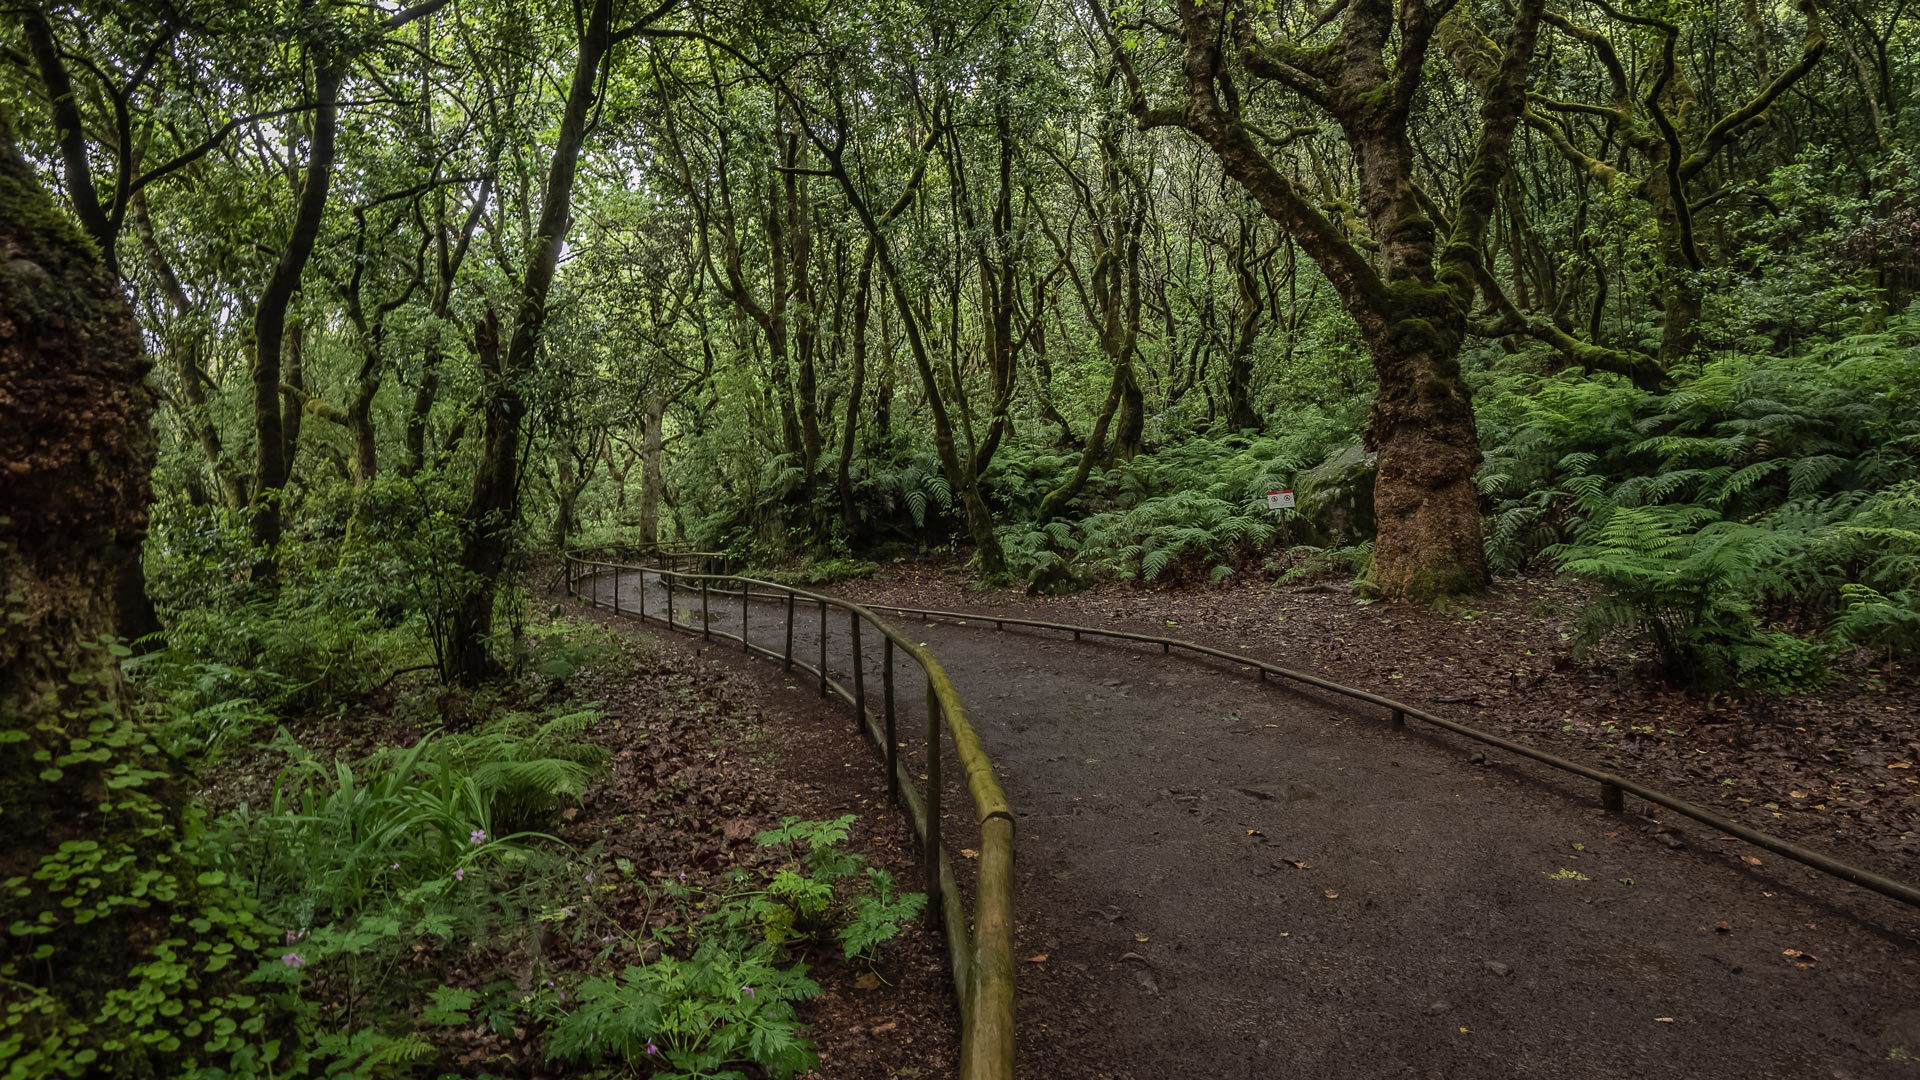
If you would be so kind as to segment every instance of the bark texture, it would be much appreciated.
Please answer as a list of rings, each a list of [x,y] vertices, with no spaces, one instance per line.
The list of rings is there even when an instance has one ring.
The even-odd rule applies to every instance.
[[[532,370],[546,315],[546,305],[570,219],[571,198],[580,154],[585,143],[601,67],[612,44],[612,0],[594,0],[584,29],[546,184],[537,233],[521,285],[518,309],[509,347],[491,366],[485,404],[485,438],[466,514],[468,533],[460,564],[469,577],[469,587],[452,620],[448,660],[451,676],[471,684],[498,670],[489,651],[497,583],[506,563],[518,510],[521,432],[528,405],[519,385]],[[498,351],[498,329],[483,327],[479,344],[484,364],[488,348]]]

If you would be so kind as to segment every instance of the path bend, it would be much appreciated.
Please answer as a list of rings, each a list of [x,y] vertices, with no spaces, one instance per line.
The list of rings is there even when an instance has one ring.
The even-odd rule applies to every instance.
[[[1754,866],[1725,858],[1708,832],[1653,833],[1644,820],[1601,813],[1586,786],[1523,764],[1468,765],[1466,750],[1440,735],[1397,730],[1336,700],[1136,646],[889,616],[931,647],[960,691],[1018,815],[1019,1075],[1030,1077],[1920,1077],[1920,918],[1879,898],[1777,859]],[[779,648],[785,608],[755,604],[747,626],[753,640]],[[819,614],[801,605],[794,641],[800,656],[818,656]],[[828,620],[829,666],[847,670],[846,628]],[[739,632],[737,601],[708,606],[714,628]],[[698,603],[682,590],[675,608],[697,625]],[[641,581],[623,575],[622,604],[634,606]],[[665,591],[649,577],[650,612],[661,613]],[[867,686],[880,685],[872,649]],[[606,603],[612,578],[593,583]]]

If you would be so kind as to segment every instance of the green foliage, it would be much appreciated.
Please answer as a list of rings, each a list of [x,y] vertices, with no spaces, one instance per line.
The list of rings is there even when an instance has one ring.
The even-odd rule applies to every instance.
[[[837,933],[846,959],[877,960],[879,948],[899,935],[906,923],[924,910],[927,900],[925,893],[899,893],[891,874],[878,868],[868,867],[866,873],[870,891],[855,897],[851,903],[851,918]]]
[[[9,793],[8,814],[15,827],[41,830],[21,836],[1,887],[10,916],[0,975],[8,990],[0,1007],[0,1064],[8,1077],[251,1075],[276,1069],[290,1057],[287,1002],[273,988],[248,986],[243,978],[259,961],[272,933],[255,907],[218,866],[218,858],[168,785],[163,756],[146,723],[121,709],[112,665],[130,650],[112,641],[97,645],[69,673],[94,705],[63,720],[0,731],[0,765],[8,776],[38,779]],[[85,820],[84,834],[61,823]],[[91,804],[83,808],[73,800],[83,792]]]
[[[1107,576],[1155,581],[1181,565],[1211,565],[1210,579],[1221,580],[1220,567],[1260,552],[1279,535],[1279,520],[1265,504],[1266,491],[1292,485],[1294,473],[1319,462],[1329,449],[1352,437],[1351,415],[1308,410],[1294,432],[1283,438],[1243,436],[1197,437],[1120,465],[1103,474],[1077,501],[1093,510],[1079,519],[1005,526],[999,533],[1011,567],[1039,591]],[[996,494],[1004,477],[1008,494],[1019,496],[1049,490],[1062,476],[1043,481],[1035,468],[1042,465],[1071,469],[1071,458],[1043,456],[1029,458],[1011,451],[993,476]]]
[[[743,889],[729,896],[716,916],[741,941],[750,929],[766,942],[776,945],[814,941],[837,929],[844,943],[851,934],[858,942],[846,951],[873,958],[877,947],[896,936],[904,918],[925,905],[924,894],[897,894],[891,875],[866,865],[864,858],[842,848],[857,817],[850,815],[826,821],[809,821],[788,817],[776,828],[756,834],[755,842],[764,847],[785,847],[793,863],[778,870],[763,887]],[[841,886],[863,875],[869,891],[841,897]]]
[[[1842,641],[1896,655],[1913,655],[1920,650],[1920,480],[1909,480],[1872,495],[1841,524],[1825,533],[1818,558],[1857,568],[1858,580],[1840,585],[1841,610],[1833,630]]]
[[[857,818],[851,815],[821,822],[790,818],[754,837],[762,847],[783,848],[791,861],[756,884],[743,869],[707,915],[690,930],[691,951],[684,957],[667,956],[580,984],[569,1007],[549,1002],[550,1056],[572,1063],[621,1066],[673,1077],[746,1077],[745,1065],[786,1077],[814,1066],[816,1059],[793,1008],[820,992],[796,953],[834,931],[846,958],[872,960],[926,904],[924,895],[898,893],[892,877],[842,848]],[[464,995],[447,995],[435,1001],[435,1009],[461,1017],[473,1002]]]
[[[1544,553],[1561,569],[1594,579],[1604,592],[1587,617],[1582,638],[1589,645],[1617,632],[1637,637],[1662,669],[1697,685],[1788,691],[1819,685],[1837,642],[1908,654],[1916,644],[1910,601],[1920,564],[1920,509],[1914,453],[1920,439],[1920,317],[1909,313],[1880,332],[1855,334],[1791,357],[1729,354],[1680,374],[1670,391],[1655,394],[1609,378],[1495,375],[1480,414],[1487,453],[1479,483],[1495,503],[1487,540],[1490,563],[1511,571]]]
[[[563,800],[577,799],[607,755],[603,748],[577,740],[598,717],[597,710],[562,711],[543,720],[512,713],[473,733],[423,738],[410,747],[380,751],[363,762],[324,762],[290,745],[290,761],[275,788],[270,807],[263,812],[242,811],[225,825],[235,876],[251,881],[276,909],[297,913],[297,929],[364,910],[369,903],[399,900],[424,912],[456,889],[469,873],[502,861],[519,865],[531,859],[527,843],[540,838],[529,830],[545,823]],[[452,925],[436,916],[433,926]]]
[[[1357,544],[1334,548],[1301,546],[1290,549],[1286,554],[1290,564],[1279,576],[1278,581],[1283,584],[1291,584],[1328,576],[1345,576],[1358,585],[1364,584],[1371,570],[1374,542],[1370,540]]]
[[[1582,616],[1582,645],[1590,645],[1624,630],[1649,645],[1662,670],[1677,679],[1711,688],[1746,686],[1772,691],[1795,691],[1816,687],[1828,674],[1820,646],[1763,626],[1751,598],[1765,592],[1778,567],[1806,550],[1810,540],[1802,534],[1725,521],[1701,522],[1699,508],[1624,506],[1597,510],[1585,540],[1551,549],[1564,570],[1591,578],[1602,587],[1602,595]]]
[[[819,987],[807,977],[805,964],[782,965],[770,944],[739,953],[707,941],[685,960],[664,957],[647,965],[626,967],[618,976],[589,979],[576,989],[576,1006],[557,1019],[549,1037],[549,1055],[562,1061],[591,1065],[616,1064],[666,1077],[746,1080],[742,1065],[752,1065],[774,1077],[788,1077],[813,1067],[817,1059],[796,1018],[795,1005],[818,995]]]

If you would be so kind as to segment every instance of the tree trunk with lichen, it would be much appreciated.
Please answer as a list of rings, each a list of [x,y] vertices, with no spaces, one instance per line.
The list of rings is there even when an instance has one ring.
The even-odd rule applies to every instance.
[[[9,620],[0,637],[0,705],[11,729],[23,716],[58,717],[70,692],[93,696],[97,688],[69,691],[63,674],[85,655],[83,645],[112,635],[123,618],[110,587],[137,560],[145,534],[155,445],[148,424],[155,405],[139,331],[115,279],[35,183],[9,142],[0,153],[0,248],[8,257],[0,269],[0,462],[0,580]]]
[[[250,534],[256,549],[256,572],[264,581],[273,579],[283,520],[282,490],[291,473],[291,447],[297,444],[299,408],[295,402],[291,433],[282,404],[283,391],[282,352],[289,327],[289,310],[320,232],[326,210],[338,129],[338,99],[346,68],[321,50],[316,50],[316,100],[310,149],[292,229],[254,312],[251,373],[256,448]],[[300,387],[296,351],[294,367],[283,378],[288,384]],[[297,338],[299,323],[294,318],[292,328]]]
[[[477,682],[499,670],[489,651],[496,590],[508,556],[519,507],[520,444],[527,403],[520,387],[532,372],[547,313],[547,302],[570,221],[572,192],[603,61],[612,45],[612,0],[595,0],[583,31],[546,184],[535,244],[528,256],[510,343],[490,368],[484,407],[485,440],[466,512],[467,537],[459,563],[467,578],[466,591],[452,618],[448,657],[449,675],[465,683]],[[492,349],[499,350],[497,325],[482,331],[492,338]]]
[[[237,1074],[257,1070],[259,1044],[286,1031],[262,999],[236,993],[265,941],[251,915],[183,840],[187,801],[134,712],[115,658],[130,651],[114,635],[143,600],[116,586],[134,580],[148,521],[155,442],[149,425],[155,406],[138,325],[113,273],[32,177],[0,116],[0,399],[0,644],[0,785],[10,840],[0,847],[1,922],[15,929],[0,938],[0,1029],[16,1042],[8,1061],[14,1075],[65,1075],[75,1062],[92,1062],[89,1076],[180,1076],[192,1055],[199,1065]],[[191,1034],[213,1017],[236,1035],[211,1050]],[[187,997],[194,1009],[168,1017],[161,1006]],[[171,1051],[191,1039],[191,1055]]]
[[[1249,36],[1232,26],[1228,6],[1206,0],[1177,0],[1178,36],[1183,42],[1182,99],[1176,108],[1156,108],[1103,7],[1091,9],[1127,82],[1130,111],[1144,127],[1183,127],[1211,149],[1224,170],[1320,267],[1369,345],[1379,382],[1367,440],[1380,456],[1375,495],[1378,532],[1371,578],[1376,591],[1389,598],[1423,600],[1479,588],[1487,577],[1474,472],[1481,461],[1469,391],[1457,361],[1477,294],[1486,284],[1487,233],[1500,188],[1510,170],[1512,135],[1525,110],[1526,88],[1545,0],[1522,0],[1514,6],[1506,46],[1472,50],[1483,98],[1472,160],[1462,179],[1450,222],[1438,221],[1439,211],[1418,187],[1410,126],[1429,48],[1453,9],[1362,0],[1328,9],[1341,18],[1336,50]],[[1289,174],[1285,160],[1271,157],[1242,111],[1248,95],[1234,84],[1242,76],[1293,88],[1338,124],[1352,155],[1367,242],[1358,245]]]
[[[1387,321],[1368,336],[1380,387],[1371,406],[1367,443],[1379,453],[1374,509],[1378,528],[1371,579],[1373,589],[1386,596],[1422,598],[1451,595],[1478,589],[1487,579],[1476,472],[1481,461],[1471,397],[1458,361],[1461,338],[1458,328],[1409,313],[1409,317]]]

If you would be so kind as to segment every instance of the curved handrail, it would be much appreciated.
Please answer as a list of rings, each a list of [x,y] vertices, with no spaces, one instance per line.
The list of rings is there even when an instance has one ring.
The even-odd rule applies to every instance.
[[[672,596],[677,584],[698,589],[702,603],[701,635],[738,641],[744,650],[817,675],[822,696],[832,691],[854,707],[857,724],[883,748],[890,795],[903,804],[922,846],[930,916],[945,927],[951,966],[961,1009],[961,1076],[966,1080],[1011,1080],[1013,1053],[1013,928],[1012,905],[1013,815],[956,689],[932,653],[864,606],[845,599],[729,573],[693,573],[672,569],[677,558],[726,559],[720,553],[659,551],[667,566],[641,566],[564,554],[568,593],[596,606],[603,606],[595,595],[580,597],[578,583],[611,572],[614,576],[612,611],[675,628]],[[941,840],[941,730],[950,737],[975,809],[980,833],[972,929],[950,860]],[[925,674],[928,710],[926,786],[924,792],[915,790],[915,777],[899,758],[892,659],[895,649],[903,650]],[[753,599],[785,600],[786,642],[781,652],[750,641],[746,605]],[[860,630],[864,621],[882,634],[884,658],[882,712],[878,719],[868,711]],[[829,676],[826,649],[828,608],[846,612],[852,647],[851,688]],[[819,663],[811,664],[793,654],[794,607],[802,600],[819,606],[821,617]],[[715,583],[725,584],[741,605],[741,633],[715,630],[706,615]],[[666,584],[668,594],[666,619],[646,613],[646,576],[650,573]],[[640,605],[636,612],[621,609],[619,584],[622,571],[641,574]]]
[[[1626,792],[1781,856],[1914,907],[1920,907],[1920,888],[1854,865],[1750,827],[1638,781],[1514,741],[1432,713],[1409,704],[1317,676],[1200,643],[1137,632],[1082,626],[996,614],[954,612],[874,603],[877,610],[930,618],[972,622],[993,622],[1000,631],[1009,625],[1073,633],[1075,640],[1088,635],[1160,645],[1167,654],[1176,648],[1256,669],[1263,681],[1269,674],[1388,709],[1398,727],[1409,717],[1429,723],[1461,736],[1600,783],[1603,807],[1610,812],[1623,812]]]

